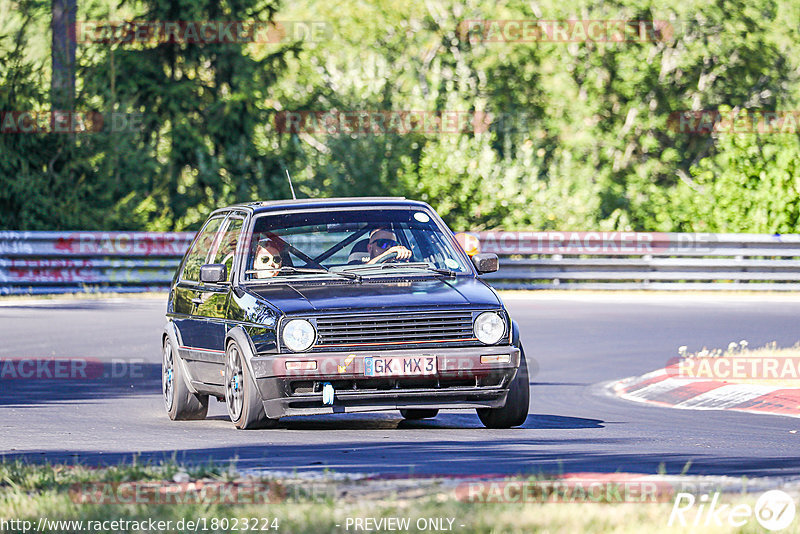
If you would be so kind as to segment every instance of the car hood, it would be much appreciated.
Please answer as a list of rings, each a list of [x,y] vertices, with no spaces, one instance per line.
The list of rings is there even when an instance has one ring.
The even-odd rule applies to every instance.
[[[398,310],[442,308],[496,308],[502,305],[493,290],[480,280],[466,276],[448,279],[430,278],[413,280],[367,281],[359,284],[328,282],[281,284],[250,288],[251,291],[285,313],[292,315],[305,313],[380,310]]]

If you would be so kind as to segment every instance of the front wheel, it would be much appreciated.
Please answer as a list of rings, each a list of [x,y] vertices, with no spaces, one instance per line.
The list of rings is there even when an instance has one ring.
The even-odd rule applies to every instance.
[[[517,373],[509,388],[506,404],[499,408],[483,408],[477,409],[477,413],[482,423],[488,428],[508,428],[523,425],[527,417],[530,400],[530,390],[528,368],[524,352],[520,345],[520,365]]]
[[[176,353],[170,338],[166,336],[163,344],[162,363],[162,391],[166,410],[171,420],[200,420],[205,419],[208,411],[209,396],[194,394],[188,389],[179,356]]]
[[[254,381],[244,360],[244,356],[236,341],[231,341],[226,351],[225,382],[225,398],[227,410],[231,420],[238,429],[274,428],[277,424],[278,419],[268,419]]]

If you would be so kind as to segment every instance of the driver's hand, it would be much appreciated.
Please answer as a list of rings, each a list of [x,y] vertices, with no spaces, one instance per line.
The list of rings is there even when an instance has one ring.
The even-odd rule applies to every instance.
[[[389,249],[387,253],[395,252],[397,255],[397,260],[406,260],[412,257],[412,252],[408,249],[402,245],[398,245]]]
[[[396,254],[396,260],[406,260],[412,257],[412,252],[407,248],[401,245],[397,245],[387,250],[378,256],[372,259],[367,262],[369,264],[373,264],[379,262],[385,258],[393,254]]]

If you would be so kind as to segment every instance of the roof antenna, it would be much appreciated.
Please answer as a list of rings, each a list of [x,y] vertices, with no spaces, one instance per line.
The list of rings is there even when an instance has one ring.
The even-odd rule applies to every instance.
[[[292,194],[293,200],[297,200],[295,193],[290,175],[288,169],[285,169],[286,174],[289,182],[290,188]]]

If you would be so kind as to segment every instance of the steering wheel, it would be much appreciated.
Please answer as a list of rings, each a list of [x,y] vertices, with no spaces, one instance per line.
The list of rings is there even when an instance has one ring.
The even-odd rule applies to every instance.
[[[408,249],[401,245],[397,245],[393,247],[395,250],[390,249],[383,253],[386,256],[376,256],[377,260],[372,263],[387,263],[391,261],[395,261],[410,262],[414,254]],[[406,259],[399,256],[402,254],[407,254],[408,256]]]
[[[397,251],[392,251],[377,260],[379,261],[374,262],[380,264],[387,263],[392,258],[396,258],[398,254]]]

